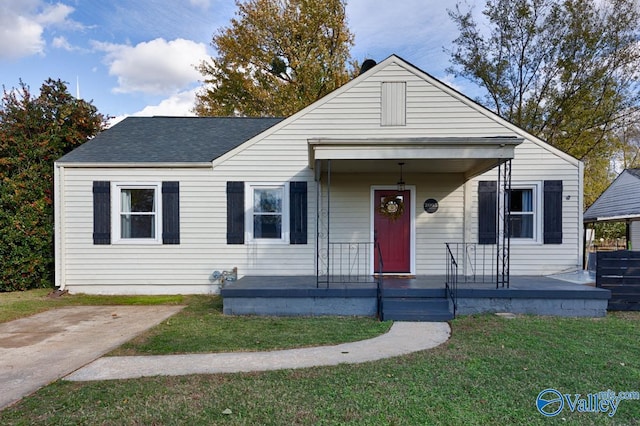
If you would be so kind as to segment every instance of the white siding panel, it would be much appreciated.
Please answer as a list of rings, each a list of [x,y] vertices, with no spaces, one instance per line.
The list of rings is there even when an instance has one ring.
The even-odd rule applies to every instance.
[[[67,225],[65,235],[65,284],[70,291],[99,292],[104,293],[111,289],[116,293],[157,293],[161,291],[172,293],[191,292],[218,292],[218,288],[208,280],[214,270],[228,270],[237,266],[240,275],[296,274],[311,275],[315,274],[314,217],[315,189],[312,181],[309,186],[309,232],[307,245],[267,244],[226,245],[226,180],[247,180],[250,174],[244,173],[240,176],[225,175],[209,169],[158,170],[150,169],[91,169],[67,168],[63,195]],[[92,183],[95,179],[126,182],[176,180],[180,182],[181,243],[177,245],[133,245],[127,244],[93,245]],[[250,177],[256,179],[305,180],[309,174],[308,170],[301,177],[295,173],[263,175],[258,173]]]
[[[638,251],[640,251],[640,221],[632,221],[630,224],[630,234],[631,250]]]

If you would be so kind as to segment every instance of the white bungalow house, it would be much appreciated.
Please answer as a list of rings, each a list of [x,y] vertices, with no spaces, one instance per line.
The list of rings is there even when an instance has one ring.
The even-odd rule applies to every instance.
[[[221,287],[215,271],[236,271],[239,278],[310,277],[315,287],[329,286],[336,276],[372,276],[380,273],[397,277],[445,276],[447,242],[462,277],[477,276],[485,267],[499,283],[520,276],[540,276],[578,269],[582,263],[582,163],[529,134],[397,56],[391,56],[348,83],[294,115],[284,119],[266,118],[129,117],[55,162],[56,285],[72,292],[115,294],[217,293]]]

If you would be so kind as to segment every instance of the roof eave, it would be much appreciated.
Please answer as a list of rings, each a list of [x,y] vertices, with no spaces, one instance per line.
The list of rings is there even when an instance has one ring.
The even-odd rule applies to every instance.
[[[636,213],[638,214],[633,214],[613,216],[609,216],[584,218],[583,221],[585,223],[608,222],[616,222],[630,220],[640,220],[640,213]]]
[[[212,162],[133,162],[55,162],[55,167],[78,168],[212,168]]]

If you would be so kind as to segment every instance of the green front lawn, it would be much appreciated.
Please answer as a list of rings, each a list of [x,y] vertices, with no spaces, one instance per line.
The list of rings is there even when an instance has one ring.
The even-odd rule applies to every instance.
[[[371,338],[387,332],[391,325],[391,322],[379,322],[372,318],[358,317],[280,317],[226,316],[222,315],[222,298],[214,296],[190,296],[188,306],[181,312],[114,351],[109,355],[155,355],[185,353],[248,351],[259,351],[321,345],[335,344]]]
[[[145,305],[168,304],[183,304],[188,303],[188,297],[180,295],[154,296],[103,296],[79,294],[54,297],[52,289],[36,289],[32,290],[0,293],[0,323],[9,321],[59,307],[86,305]]]
[[[219,424],[242,425],[266,424],[281,425],[299,424],[426,425],[528,425],[565,424],[640,425],[640,401],[622,401],[615,416],[610,419],[606,414],[570,412],[567,407],[558,417],[544,418],[535,408],[536,397],[543,389],[554,388],[563,393],[583,395],[603,391],[640,391],[640,313],[611,314],[602,319],[570,319],[528,316],[506,319],[492,315],[466,316],[452,321],[452,338],[440,347],[406,356],[364,364],[258,373],[154,378],[84,383],[56,382],[0,413],[0,424]],[[237,332],[230,326],[227,331],[230,341]]]

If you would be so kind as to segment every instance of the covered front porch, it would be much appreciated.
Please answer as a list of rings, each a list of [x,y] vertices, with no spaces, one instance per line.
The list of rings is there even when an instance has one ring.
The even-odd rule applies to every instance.
[[[419,276],[408,278],[386,277],[380,283],[381,299],[378,299],[378,282],[355,282],[335,283],[328,287],[317,287],[316,276],[246,276],[223,287],[221,293],[224,300],[224,314],[235,315],[311,316],[319,315],[366,316],[381,315],[380,320],[410,320],[445,321],[454,317],[451,302],[446,296],[445,276]],[[493,282],[459,282],[457,290],[457,314],[470,314],[490,312],[578,317],[605,317],[610,291],[593,286],[592,277],[577,272],[550,277],[530,276],[512,276],[509,288],[497,288]]]
[[[571,280],[540,276],[523,276],[510,270],[510,228],[509,194],[511,190],[511,164],[515,147],[523,141],[513,137],[465,138],[313,139],[308,141],[308,167],[314,171],[315,181],[315,275],[247,276],[222,288],[224,313],[238,315],[354,315],[377,316],[380,320],[447,321],[459,314],[494,312],[570,316],[605,316],[610,292],[593,287],[584,277]],[[471,184],[474,177],[490,171],[492,180]],[[493,218],[481,224],[478,210],[489,209]]]
[[[500,266],[495,278],[508,287],[509,267],[509,244],[507,235],[508,205],[506,198],[511,182],[511,164],[516,146],[522,143],[522,139],[513,137],[470,137],[424,138],[345,139],[312,139],[308,141],[308,167],[314,171],[316,186],[315,220],[316,274],[319,286],[338,283],[353,275],[397,275],[408,276],[445,274],[445,266],[441,253],[445,242],[452,241],[456,244],[475,243],[479,237],[470,224],[473,217],[470,180],[487,171],[495,170],[497,180],[491,188],[493,193],[489,201],[496,217],[487,225],[495,233],[492,241],[495,264]]]

